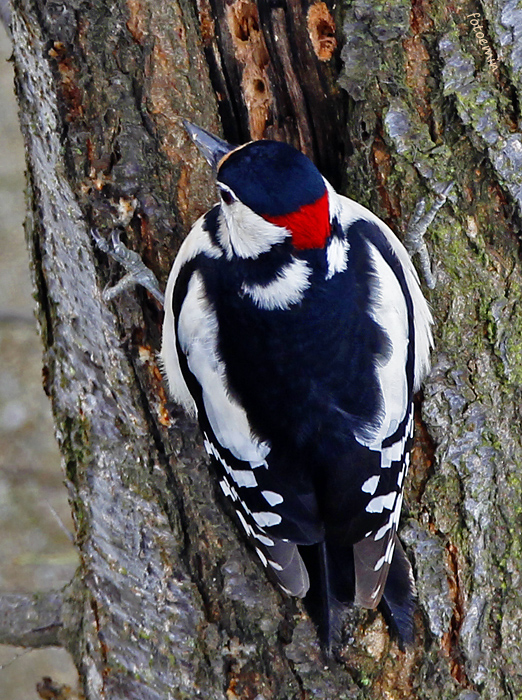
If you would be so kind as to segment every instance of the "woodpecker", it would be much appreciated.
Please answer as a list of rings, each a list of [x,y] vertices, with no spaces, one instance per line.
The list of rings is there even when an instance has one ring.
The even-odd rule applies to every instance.
[[[220,201],[196,222],[181,246],[172,268],[166,289],[161,358],[172,398],[198,419],[220,488],[233,505],[239,523],[263,564],[287,594],[303,598],[312,589],[321,602],[313,605],[323,639],[329,646],[341,604],[354,603],[368,609],[380,608],[402,643],[413,641],[414,584],[410,565],[397,536],[405,478],[408,468],[414,428],[413,396],[429,368],[432,316],[407,252],[388,226],[366,208],[337,193],[306,156],[286,143],[265,139],[236,147],[187,122],[184,126],[215,171]]]

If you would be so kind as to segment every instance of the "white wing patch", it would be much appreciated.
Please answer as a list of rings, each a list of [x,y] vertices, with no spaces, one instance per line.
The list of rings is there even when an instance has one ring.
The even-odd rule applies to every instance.
[[[186,357],[189,368],[202,388],[203,403],[207,417],[218,442],[223,447],[227,449],[239,460],[256,464],[263,463],[270,451],[270,446],[265,442],[261,442],[253,436],[246,412],[242,407],[230,394],[227,387],[225,368],[218,355],[217,346],[217,317],[207,298],[202,277],[199,272],[194,272],[189,282],[186,296],[182,304],[178,322],[178,337],[181,349]]]
[[[162,346],[159,359],[168,381],[169,392],[174,401],[182,405],[190,415],[196,415],[196,405],[187,387],[181,371],[176,345],[175,321],[171,302],[165,305],[165,314],[162,335]],[[221,250],[212,242],[208,233],[204,226],[204,217],[201,217],[195,224],[182,244],[175,260],[169,276],[165,296],[166,300],[172,300],[174,287],[182,266],[201,253],[211,258],[218,258],[222,256]]]
[[[308,264],[303,259],[293,259],[291,263],[284,266],[272,281],[265,285],[243,283],[242,291],[250,297],[258,307],[269,310],[280,309],[287,309],[292,305],[300,302],[305,292],[310,286],[310,278],[312,271]]]
[[[398,425],[402,422],[409,407],[409,396],[406,373],[409,330],[406,302],[399,283],[393,271],[375,247],[368,242],[370,256],[375,273],[370,308],[370,315],[381,328],[385,329],[391,345],[390,355],[378,364],[376,371],[384,404],[383,417],[380,425],[359,430],[356,434],[357,441],[374,450],[381,450],[382,441],[394,433]],[[383,451],[383,467],[391,466],[391,460],[402,458],[403,445],[397,443]]]
[[[414,312],[415,344],[414,391],[419,390],[422,379],[428,374],[430,364],[429,355],[433,342],[431,330],[433,319],[427,302],[420,289],[418,276],[406,249],[389,227],[374,214],[363,206],[348,198],[337,194],[330,184],[325,180],[328,191],[330,206],[330,218],[336,216],[344,231],[353,222],[361,219],[370,221],[378,226],[386,238],[400,262],[404,271],[406,282],[412,299]]]

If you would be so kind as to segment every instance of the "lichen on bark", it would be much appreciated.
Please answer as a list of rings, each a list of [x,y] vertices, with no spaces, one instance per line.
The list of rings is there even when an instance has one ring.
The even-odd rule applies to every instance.
[[[447,678],[436,697],[453,697],[458,687],[488,698],[520,694],[522,685],[515,667],[521,658],[509,638],[520,636],[520,600],[518,583],[522,568],[520,553],[520,468],[522,456],[520,429],[521,382],[520,365],[522,330],[519,300],[521,276],[518,231],[520,212],[520,137],[516,130],[517,109],[516,92],[520,85],[520,32],[514,29],[515,8],[512,3],[486,5],[480,19],[502,67],[494,72],[476,43],[468,15],[476,8],[417,2],[406,25],[402,14],[366,3],[353,3],[346,10],[343,85],[353,97],[354,145],[361,146],[353,158],[357,195],[360,169],[376,185],[365,198],[370,207],[380,212],[396,230],[403,229],[419,195],[431,198],[449,181],[456,182],[450,198],[432,226],[427,238],[438,286],[428,295],[434,312],[436,344],[432,370],[422,393],[422,419],[435,451],[414,462],[412,482],[423,486],[409,490],[409,509],[414,518],[402,530],[415,562],[420,602],[434,641],[420,665],[421,671],[431,657],[431,674]],[[394,47],[378,45],[383,33],[396,43]],[[380,54],[364,72],[368,51]],[[418,57],[423,57],[421,67],[413,67]]]

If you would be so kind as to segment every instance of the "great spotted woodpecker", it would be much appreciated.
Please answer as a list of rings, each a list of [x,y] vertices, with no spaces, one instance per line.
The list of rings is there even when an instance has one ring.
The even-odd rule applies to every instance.
[[[428,369],[432,318],[407,252],[386,224],[364,207],[336,193],[306,156],[285,143],[263,140],[236,147],[187,122],[190,135],[216,171],[220,202],[197,221],[179,250],[167,284],[161,357],[172,397],[197,417],[222,491],[231,501],[240,523],[261,560],[288,594],[305,597],[311,585],[322,590],[322,637],[329,643],[337,602],[381,609],[402,640],[409,643],[413,634],[414,585],[409,563],[396,534],[413,434],[413,397]]]

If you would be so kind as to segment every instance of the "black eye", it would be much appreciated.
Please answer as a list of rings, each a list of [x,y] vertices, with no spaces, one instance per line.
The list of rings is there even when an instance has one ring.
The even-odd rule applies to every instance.
[[[234,201],[234,197],[233,196],[228,190],[222,189],[220,187],[220,195],[222,200],[225,204],[229,205]]]

